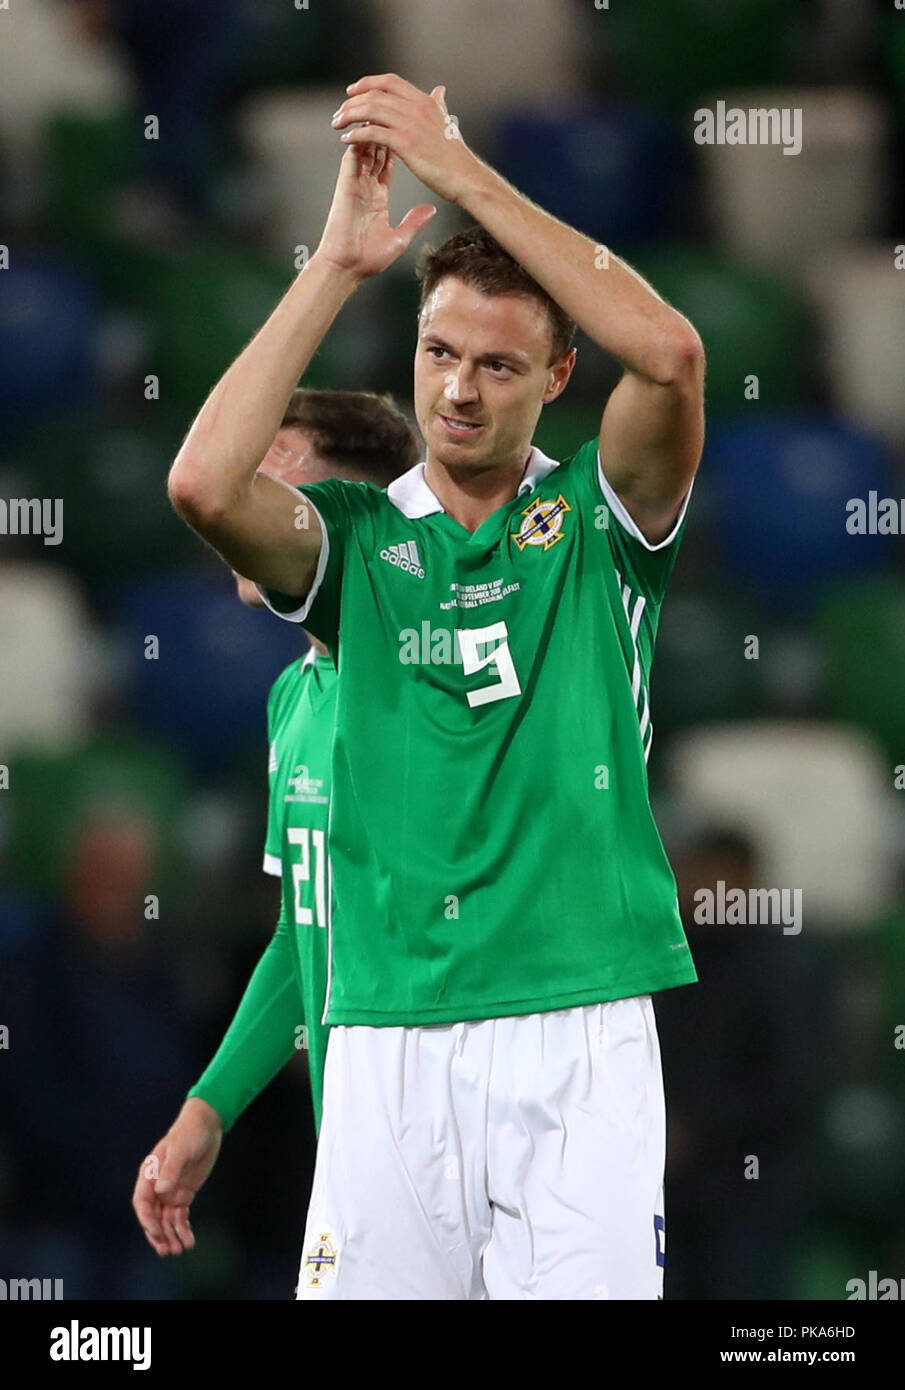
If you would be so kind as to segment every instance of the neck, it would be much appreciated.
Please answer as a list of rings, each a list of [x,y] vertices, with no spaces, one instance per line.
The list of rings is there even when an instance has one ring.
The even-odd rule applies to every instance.
[[[527,467],[531,445],[520,462],[489,467],[479,472],[447,465],[428,457],[425,469],[425,480],[443,507],[444,511],[467,530],[473,532],[493,513],[516,496]]]
[[[310,644],[313,649],[320,655],[327,655],[327,650],[326,646],[310,633],[304,630]]]

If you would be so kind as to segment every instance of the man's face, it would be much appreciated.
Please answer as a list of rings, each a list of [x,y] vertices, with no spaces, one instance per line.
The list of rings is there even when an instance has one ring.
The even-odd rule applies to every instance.
[[[549,317],[542,303],[521,294],[486,295],[450,275],[440,281],[422,309],[415,359],[414,385],[416,417],[427,447],[428,460],[470,473],[525,462],[542,405],[556,397],[566,385],[574,363],[574,349],[551,365],[552,333]]]
[[[280,429],[257,471],[285,482],[293,487],[322,481],[331,476],[330,471],[318,454],[314,437],[307,431],[298,427],[292,426]],[[261,608],[265,606],[253,582],[233,571],[239,598],[247,606]]]

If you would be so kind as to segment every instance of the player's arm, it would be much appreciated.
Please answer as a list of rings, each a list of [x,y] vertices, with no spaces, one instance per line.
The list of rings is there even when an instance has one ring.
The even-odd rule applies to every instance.
[[[173,1125],[140,1165],[132,1197],[133,1209],[149,1243],[158,1255],[176,1254],[195,1245],[189,1215],[191,1203],[214,1167],[222,1141],[223,1127],[219,1114],[203,1100],[193,1098],[185,1102]]]
[[[177,512],[222,555],[231,568],[265,586],[292,596],[305,596],[314,577],[321,546],[320,528],[309,522],[309,511],[296,490],[283,482],[257,473],[258,466],[279,430],[289,399],[339,310],[361,281],[393,264],[436,210],[425,204],[411,210],[396,229],[389,224],[388,203],[392,161],[385,150],[369,144],[345,151],[331,207],[319,247],[258,333],[228,369],[199,412],[171,468],[167,490]]]
[[[220,1114],[225,1133],[294,1054],[302,1013],[299,992],[294,973],[288,923],[282,915],[275,932],[255,967],[239,1005],[215,1055],[199,1080],[188,1093],[189,1098],[196,1097],[204,1100]]]
[[[452,134],[441,87],[428,96],[391,73],[353,83],[334,123],[347,142],[381,139],[436,193],[460,205],[485,227],[570,315],[590,338],[622,364],[625,375],[610,396],[600,426],[601,459],[606,477],[649,542],[656,544],[670,532],[697,468],[703,443],[704,350],[695,329],[618,256],[551,216],[517,191]],[[356,120],[367,124],[349,130]]]

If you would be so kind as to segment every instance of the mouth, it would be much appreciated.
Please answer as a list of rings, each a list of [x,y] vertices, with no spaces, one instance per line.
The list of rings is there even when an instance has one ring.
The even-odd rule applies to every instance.
[[[438,417],[449,434],[458,438],[466,439],[474,437],[483,428],[482,424],[463,420],[439,414]]]

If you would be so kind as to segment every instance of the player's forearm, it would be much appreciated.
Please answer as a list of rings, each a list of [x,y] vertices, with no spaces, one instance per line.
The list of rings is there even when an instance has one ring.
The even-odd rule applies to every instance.
[[[257,965],[234,1016],[214,1057],[197,1083],[188,1093],[188,1097],[203,1100],[218,1112],[226,1133],[239,1116],[295,1053],[297,1030],[302,1021],[302,1006],[293,970],[288,937],[281,923]]]
[[[700,341],[691,323],[662,300],[648,283],[614,253],[540,209],[482,161],[475,159],[471,176],[456,201],[479,222],[510,252],[595,343],[618,359],[626,369],[657,383],[668,384],[681,375],[700,352]]]
[[[170,496],[186,510],[212,514],[223,513],[252,488],[255,473],[281,425],[289,399],[340,309],[360,282],[359,277],[314,254],[266,322],[218,382],[200,410],[172,466],[169,482]]]

